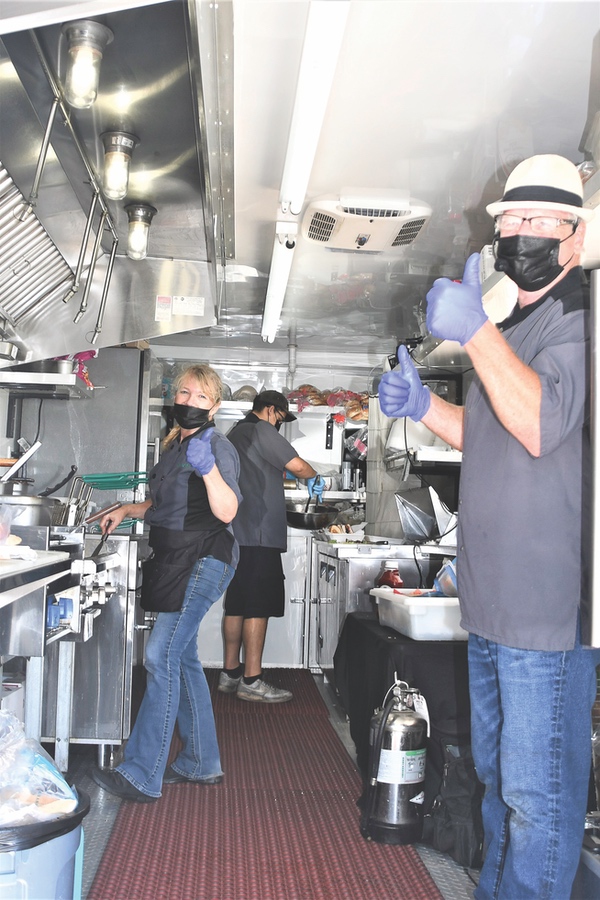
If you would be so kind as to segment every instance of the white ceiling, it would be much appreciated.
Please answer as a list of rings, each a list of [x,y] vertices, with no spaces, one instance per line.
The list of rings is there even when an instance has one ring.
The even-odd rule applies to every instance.
[[[506,176],[519,160],[533,153],[560,152],[577,163],[584,159],[582,142],[587,123],[600,107],[600,86],[591,71],[599,72],[600,5],[594,2],[478,2],[409,0],[351,0],[340,56],[305,200],[339,194],[344,186],[403,190],[433,206],[431,222],[411,246],[386,254],[339,253],[298,240],[277,344],[284,345],[290,321],[296,322],[300,341],[311,342],[313,347],[378,353],[402,339],[419,333],[418,311],[434,278],[441,274],[460,277],[465,258],[491,239],[491,220],[484,210],[485,203],[501,195]],[[269,273],[280,187],[308,7],[306,1],[240,0],[234,4],[235,263]],[[256,345],[264,290],[261,284],[257,303],[245,317],[233,290],[229,294],[231,334],[220,338]]]
[[[212,183],[213,210],[233,209],[235,249],[227,261],[220,320],[216,326],[152,339],[158,352],[182,355],[207,351],[234,358],[281,355],[287,348],[290,324],[296,329],[298,351],[379,360],[400,341],[421,336],[425,293],[436,276],[460,277],[466,256],[490,242],[492,230],[484,205],[501,195],[505,178],[517,162],[533,153],[561,153],[578,164],[591,154],[583,149],[594,116],[600,109],[600,4],[596,2],[514,2],[499,0],[348,0],[349,11],[335,76],[306,194],[306,203],[323,196],[338,196],[344,187],[404,191],[433,207],[430,221],[411,246],[385,253],[337,252],[298,239],[278,335],[272,346],[259,337],[278,210],[279,194],[310,2],[301,0],[223,0],[217,5],[200,0],[189,5],[199,23],[209,148],[225,164],[225,148],[233,147],[233,166]],[[63,3],[5,0],[0,7],[1,29],[10,31],[139,7],[140,28],[144,20],[143,4],[118,0]],[[234,29],[228,41],[214,26],[217,7],[228,9]],[[148,35],[148,53],[152,54],[152,35]]]

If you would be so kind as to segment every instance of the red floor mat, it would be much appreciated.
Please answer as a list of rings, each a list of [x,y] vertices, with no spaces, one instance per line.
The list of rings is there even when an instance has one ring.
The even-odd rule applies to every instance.
[[[171,785],[164,788],[162,798],[154,804],[123,803],[87,900],[382,900],[435,900],[442,897],[413,846],[388,846],[366,841],[360,836],[357,800],[362,788],[359,774],[328,720],[327,710],[309,672],[302,670],[270,670],[268,679],[295,692],[292,702],[272,706],[242,702],[231,696],[216,693],[216,672],[209,669],[225,778],[220,786]]]

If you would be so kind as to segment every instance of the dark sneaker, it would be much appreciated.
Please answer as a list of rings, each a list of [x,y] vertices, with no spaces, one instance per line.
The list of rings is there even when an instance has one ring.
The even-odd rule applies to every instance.
[[[219,775],[209,776],[205,778],[199,779],[190,778],[177,772],[170,766],[169,766],[165,772],[163,779],[163,784],[170,784],[189,783],[199,785],[213,785],[220,784],[223,780],[223,775]]]
[[[139,790],[133,785],[120,773],[116,771],[96,769],[92,771],[92,777],[96,784],[105,790],[125,800],[144,803],[155,802],[158,798],[150,796]]]
[[[241,676],[237,678],[230,677],[225,671],[221,671],[219,676],[218,689],[220,692],[229,693],[235,693],[241,680]]]
[[[282,703],[291,700],[293,696],[290,691],[272,686],[261,678],[248,685],[242,680],[238,683],[236,694],[237,698],[242,700],[267,703]]]

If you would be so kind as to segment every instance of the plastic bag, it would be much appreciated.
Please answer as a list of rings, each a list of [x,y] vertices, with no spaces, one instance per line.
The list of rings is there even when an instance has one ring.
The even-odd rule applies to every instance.
[[[10,537],[13,519],[23,507],[16,507],[4,503],[0,503],[0,545],[6,544]]]
[[[344,445],[351,458],[359,461],[366,460],[368,449],[368,427],[365,426],[354,432],[344,441]]]
[[[29,824],[41,821],[49,821],[70,813],[77,807],[78,799],[75,790],[70,787],[56,767],[54,762],[37,741],[25,737],[22,723],[10,712],[0,709],[0,827]]]
[[[440,569],[437,573],[434,579],[434,588],[445,596],[454,597],[458,596],[456,568],[457,561],[455,557],[454,559],[445,561]]]
[[[395,493],[397,507],[405,539],[409,541],[423,541],[429,539],[433,532],[435,524],[435,519],[424,511],[407,500],[403,495]]]

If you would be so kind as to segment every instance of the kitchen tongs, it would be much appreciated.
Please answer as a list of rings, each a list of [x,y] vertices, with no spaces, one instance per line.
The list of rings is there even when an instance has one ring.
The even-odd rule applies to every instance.
[[[99,542],[92,552],[89,558],[92,559],[96,558],[100,553],[109,536],[108,530],[103,532],[102,536]]]

